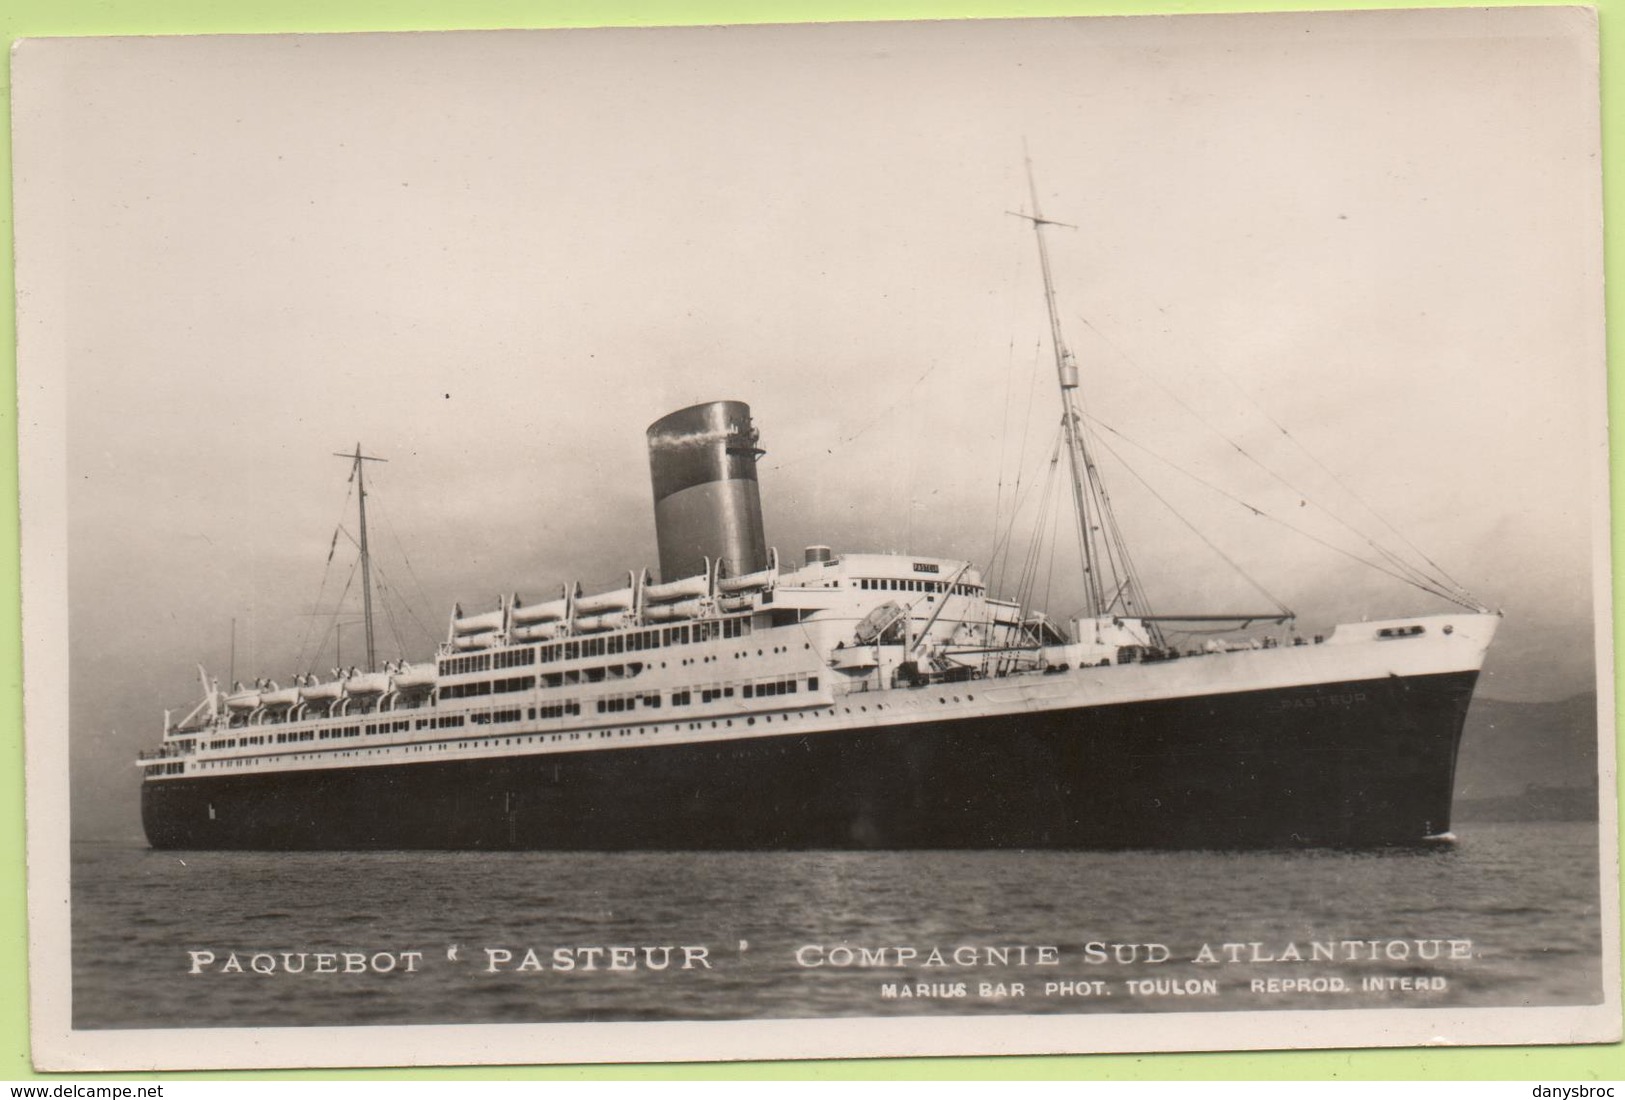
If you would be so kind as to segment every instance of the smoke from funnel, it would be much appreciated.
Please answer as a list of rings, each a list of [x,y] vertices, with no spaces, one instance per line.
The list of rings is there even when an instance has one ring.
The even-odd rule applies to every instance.
[[[727,576],[759,571],[768,565],[756,469],[757,434],[751,423],[749,405],[736,401],[718,401],[688,407],[662,417],[647,429],[661,580],[670,581],[703,573],[708,559],[724,561]]]

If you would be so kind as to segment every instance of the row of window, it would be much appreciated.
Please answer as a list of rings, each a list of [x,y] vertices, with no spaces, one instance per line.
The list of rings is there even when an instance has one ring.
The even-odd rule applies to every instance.
[[[902,591],[937,593],[949,591],[953,594],[970,596],[978,594],[980,590],[977,586],[959,583],[951,585],[942,581],[901,578],[860,578],[858,582],[860,589],[869,590]]]
[[[357,737],[366,734],[402,732],[412,729],[412,721],[403,719],[391,721],[326,729],[320,730],[320,739],[341,739]]]
[[[797,692],[798,682],[794,679],[789,679],[752,685],[748,684],[743,686],[743,698],[775,696]],[[807,690],[815,692],[818,688],[819,682],[817,677],[809,677],[807,681]]]
[[[395,745],[341,752],[330,750],[312,754],[289,754],[200,761],[198,766],[204,768],[244,768],[266,763],[317,760],[405,751],[417,752],[446,750],[454,747],[468,749],[528,743],[630,736],[635,732],[664,732],[667,726],[655,724],[640,731],[631,729],[565,732],[505,738],[411,745]],[[469,724],[480,725],[520,721],[519,708],[510,709],[469,716]],[[556,704],[560,713],[549,713],[554,707],[531,708],[527,713],[533,721],[539,713],[544,718],[579,713],[579,703]],[[419,720],[417,727],[453,728],[465,725],[463,715],[449,715],[430,720]],[[183,774],[184,762],[145,765],[147,777]],[[777,716],[782,722],[809,717],[807,712],[793,712]],[[734,727],[734,719],[710,721],[711,728]],[[672,703],[688,703],[689,691],[672,694]],[[686,723],[689,730],[704,728],[704,721]],[[818,682],[816,677],[808,677],[808,690],[816,690]],[[712,696],[731,695],[732,689],[712,690]],[[936,700],[941,705],[949,704],[950,698],[944,694]],[[847,716],[855,713],[854,706],[840,708]],[[764,694],[764,685],[753,685],[757,696]],[[753,727],[759,718],[752,716],[744,720]],[[858,705],[855,712],[868,712],[869,706]],[[771,724],[776,717],[767,714],[762,720]],[[876,704],[874,710],[887,710],[886,704]],[[962,697],[954,694],[951,701],[958,704]],[[975,702],[975,695],[966,695],[966,702]],[[669,728],[682,729],[680,722]],[[836,714],[832,706],[827,713]]]
[[[249,746],[265,744],[270,739],[268,735],[255,735],[218,739],[202,743],[202,750],[232,748],[242,746]],[[237,728],[245,723],[233,721],[232,728]]]
[[[439,662],[439,675],[450,676],[570,660],[644,651],[663,647],[703,642],[718,638],[729,639],[747,636],[752,632],[749,617],[724,619],[567,640],[528,647],[443,658]]]
[[[269,743],[284,744],[320,739],[324,740],[356,737],[366,734],[407,731],[412,728],[409,720],[398,720],[316,730],[289,731],[273,735],[254,735],[217,739],[206,743],[201,747],[206,750],[217,750],[257,746]]]
[[[470,715],[471,724],[479,725],[516,722],[521,720],[523,714],[519,708],[508,709]]]
[[[642,662],[627,662],[629,663],[573,669],[541,674],[540,681],[543,688],[548,688],[585,683],[591,684],[611,680],[630,678],[641,674],[645,667]]]
[[[491,670],[493,655],[490,651],[473,655],[440,659],[438,670],[440,676],[450,676]],[[518,652],[531,652],[527,650]]]
[[[647,694],[605,698],[597,701],[597,713],[618,713],[636,709],[640,705],[651,710],[662,706],[660,693]],[[741,693],[743,698],[762,698],[798,692],[799,681],[794,678],[763,683],[742,685]],[[736,690],[732,685],[700,689],[702,703],[708,703],[720,698],[733,698]],[[672,706],[690,706],[692,699],[692,688],[671,692],[670,701]],[[816,676],[807,678],[806,685],[808,691],[818,691],[819,680]]]
[[[451,699],[530,690],[536,686],[536,677],[526,676],[443,686],[439,690],[439,697],[443,699]]]
[[[522,648],[500,651],[491,654],[492,660],[491,664],[493,668],[498,670],[529,665],[535,662],[535,648]]]
[[[200,761],[198,767],[205,769],[232,769],[253,768],[261,765],[333,760],[358,756],[373,756],[404,752],[416,753],[487,749],[495,747],[629,737],[637,734],[658,733],[685,728],[682,723],[670,725],[652,725],[641,728],[607,729],[498,737],[467,738],[450,741],[362,748],[345,751],[331,750],[314,753],[280,754]],[[470,725],[507,723],[519,720],[519,710],[515,708],[470,716]],[[147,775],[181,774],[184,764],[177,763],[166,765],[148,765]],[[735,726],[733,719],[709,721],[711,729]],[[809,715],[790,713],[776,716],[782,722],[805,718]],[[707,724],[702,720],[686,723],[687,730],[700,730]],[[769,714],[762,719],[770,724],[776,718]],[[459,718],[447,726],[461,726],[463,721]],[[753,726],[758,719],[751,717],[747,722]]]
[[[620,713],[636,709],[640,704],[646,708],[655,709],[661,706],[662,696],[658,692],[641,695],[622,696],[602,698],[596,701],[597,713]]]
[[[573,699],[522,710],[518,708],[468,714],[451,714],[383,722],[313,730],[289,731],[275,735],[275,744],[355,738],[364,734],[404,732],[412,730],[459,728],[467,724],[484,724],[580,716],[581,703]],[[663,701],[659,691],[595,699],[596,713],[623,713],[640,709],[660,709]],[[487,695],[495,691],[523,690],[534,685],[534,677],[521,677],[491,682],[449,686],[441,691],[450,697]],[[801,683],[794,678],[744,685],[738,690],[743,698],[761,698],[796,693]],[[699,689],[702,704],[736,696],[735,686],[720,686]],[[267,737],[222,740],[210,743],[209,748],[227,748],[264,742]],[[670,692],[670,706],[691,706],[693,688]],[[806,679],[806,691],[818,691],[819,677],[813,676]]]

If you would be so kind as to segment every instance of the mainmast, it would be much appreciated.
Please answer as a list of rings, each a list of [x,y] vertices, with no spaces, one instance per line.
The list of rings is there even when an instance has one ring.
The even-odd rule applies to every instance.
[[[359,441],[353,453],[335,453],[335,457],[344,457],[353,460],[351,478],[357,485],[359,520],[359,544],[363,582],[363,604],[366,657],[365,671],[370,673],[376,671],[375,641],[372,602],[372,587],[370,577],[370,561],[365,501],[364,461],[388,461],[381,458],[363,455]]]

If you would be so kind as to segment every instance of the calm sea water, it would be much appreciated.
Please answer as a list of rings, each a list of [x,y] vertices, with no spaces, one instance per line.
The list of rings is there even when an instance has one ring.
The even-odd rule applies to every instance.
[[[718,854],[370,853],[267,854],[154,852],[137,846],[77,845],[73,855],[74,1020],[81,1028],[256,1026],[800,1017],[923,1014],[1173,1011],[1319,1007],[1582,1004],[1600,1001],[1597,829],[1582,823],[1466,825],[1455,847],[1398,853],[724,853]],[[665,970],[617,970],[586,948],[703,947],[710,966],[681,969],[679,951]],[[1252,962],[1255,941],[1260,959],[1343,940],[1378,941],[1332,963]],[[1090,962],[1089,944],[1164,944],[1168,961]],[[1054,947],[1054,966],[985,965],[987,948]],[[877,957],[885,966],[841,966],[841,947],[917,949],[914,965],[897,967],[895,950]],[[1444,978],[1444,988],[1381,993],[1361,988],[1373,977]],[[1319,991],[1255,991],[1253,980],[1321,978]],[[1470,958],[1450,959],[1448,945],[1416,947],[1416,941],[1471,940]],[[343,951],[366,955],[366,973],[344,973]],[[488,973],[486,948],[512,952],[510,964]],[[213,952],[216,961],[192,975],[192,950]],[[558,948],[577,961],[573,971],[550,968]],[[921,967],[932,947],[942,948],[947,967]],[[923,997],[887,997],[899,985],[925,987]],[[529,947],[548,968],[518,970]],[[1050,983],[1075,982],[1071,991],[1044,992]],[[1197,963],[1204,944],[1220,962]],[[422,955],[407,974],[407,951]]]

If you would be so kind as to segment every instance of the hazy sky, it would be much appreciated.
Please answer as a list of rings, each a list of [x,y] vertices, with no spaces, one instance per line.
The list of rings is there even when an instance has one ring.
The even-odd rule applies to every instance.
[[[544,597],[568,579],[603,588],[655,559],[644,427],[672,408],[721,397],[750,402],[768,452],[760,471],[768,540],[794,561],[806,543],[989,559],[998,500],[1041,479],[1058,415],[1031,228],[1005,212],[1027,209],[1022,141],[1032,153],[1047,215],[1076,226],[1051,237],[1058,297],[1098,420],[1257,507],[1370,556],[1318,503],[1375,532],[1382,528],[1272,422],[1507,619],[1481,690],[1499,698],[1558,698],[1591,687],[1592,538],[1605,441],[1595,72],[1582,12],[1501,10],[704,29],[91,40],[28,43],[17,58],[18,243],[26,399],[29,371],[64,377],[74,783],[123,827],[133,820],[134,750],[157,740],[162,709],[194,702],[195,662],[225,677],[235,617],[238,675],[288,679],[311,624],[330,539],[345,502],[343,451],[358,442],[390,462],[371,467],[372,535],[409,657],[427,657],[452,605],[492,607],[499,592]],[[1148,458],[1139,475],[1300,615],[1305,628],[1445,606],[1260,518]],[[1260,598],[1107,453],[1100,459],[1155,604],[1182,612],[1256,606]],[[1071,614],[1081,591],[1060,557],[1050,610]],[[326,599],[343,587],[354,551],[340,540]],[[1276,468],[1295,493],[1239,456],[1227,438]],[[345,630],[346,663],[359,659],[360,628]],[[396,656],[395,630],[380,622],[383,656]]]

